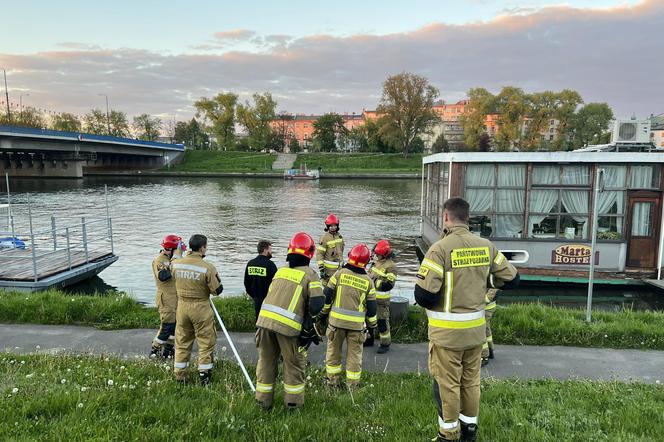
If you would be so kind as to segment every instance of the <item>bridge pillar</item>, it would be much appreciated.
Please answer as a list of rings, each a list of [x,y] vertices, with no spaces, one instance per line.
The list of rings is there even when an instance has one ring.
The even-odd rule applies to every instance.
[[[25,155],[0,155],[0,174],[8,173],[12,177],[74,178],[83,178],[83,162],[79,160],[47,159]]]

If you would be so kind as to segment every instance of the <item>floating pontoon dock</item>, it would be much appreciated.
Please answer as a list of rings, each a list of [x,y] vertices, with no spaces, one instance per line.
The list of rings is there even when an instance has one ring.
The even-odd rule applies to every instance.
[[[95,276],[118,259],[114,252],[112,220],[108,214],[108,204],[106,208],[107,217],[95,218],[58,218],[51,216],[49,229],[34,229],[32,207],[28,201],[28,224],[26,228],[17,227],[12,210],[15,206],[11,202],[8,194],[8,204],[2,204],[2,208],[7,210],[7,226],[0,225],[0,238],[3,238],[3,245],[0,249],[0,290],[15,290],[31,292],[56,287],[64,287]]]

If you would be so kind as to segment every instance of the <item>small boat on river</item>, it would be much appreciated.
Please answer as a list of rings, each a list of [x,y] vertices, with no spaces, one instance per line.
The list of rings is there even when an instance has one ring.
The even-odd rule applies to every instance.
[[[315,180],[319,179],[320,175],[319,170],[308,170],[305,163],[298,169],[289,169],[284,171],[284,179],[289,180]]]

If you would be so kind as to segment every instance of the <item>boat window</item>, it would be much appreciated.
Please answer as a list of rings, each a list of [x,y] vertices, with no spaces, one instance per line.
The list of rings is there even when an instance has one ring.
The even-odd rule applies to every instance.
[[[588,166],[584,165],[575,165],[571,166],[562,166],[562,185],[589,185],[590,181],[590,170]]]
[[[655,165],[632,165],[630,173],[630,189],[645,189],[658,188],[659,169]]]
[[[486,237],[503,238],[518,238],[522,237],[524,221],[525,199],[526,164],[502,164],[498,165],[474,164],[468,164],[466,172],[465,185],[466,183],[465,198],[469,201],[471,214],[470,226],[473,233]]]
[[[553,185],[560,184],[560,170],[559,166],[538,166],[533,166],[532,177],[532,185]]]
[[[604,189],[623,189],[625,188],[627,172],[627,167],[623,165],[599,165],[600,168],[604,169]]]
[[[652,202],[637,202],[633,204],[632,213],[632,219],[631,236],[639,236],[646,237],[651,235],[652,217]]]

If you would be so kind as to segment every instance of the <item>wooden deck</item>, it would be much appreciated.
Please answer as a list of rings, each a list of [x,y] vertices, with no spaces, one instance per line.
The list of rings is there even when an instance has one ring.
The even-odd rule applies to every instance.
[[[0,280],[15,281],[34,281],[32,254],[31,250],[12,249],[0,251]],[[63,272],[69,271],[69,266],[67,249],[49,252],[41,251],[37,252],[37,276],[38,280]],[[86,264],[85,252],[79,250],[75,251],[71,250],[71,269]],[[111,251],[105,248],[101,249],[88,250],[88,261],[92,262],[111,255]]]

